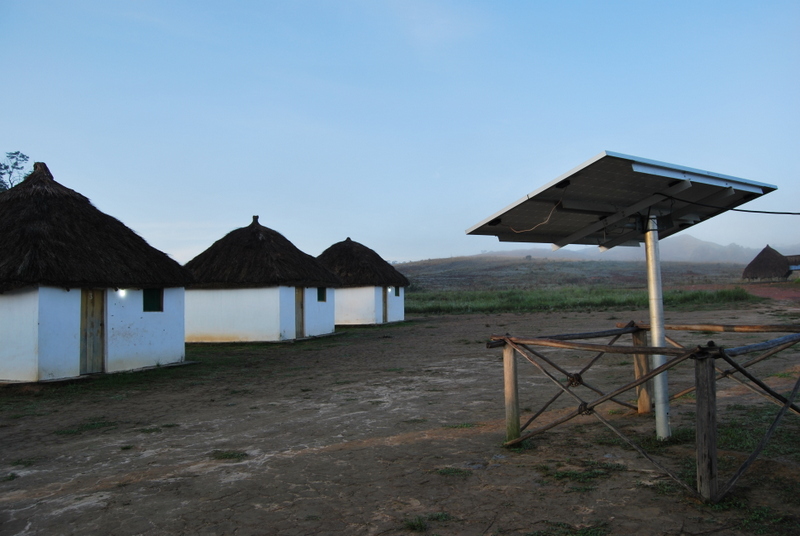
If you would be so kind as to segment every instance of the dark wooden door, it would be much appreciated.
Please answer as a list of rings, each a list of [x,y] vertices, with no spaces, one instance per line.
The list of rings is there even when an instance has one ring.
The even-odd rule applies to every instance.
[[[382,291],[382,322],[387,324],[388,320],[388,288],[383,286]]]
[[[81,296],[80,372],[80,374],[90,374],[104,371],[104,305],[105,291],[101,289],[81,289]]]
[[[300,287],[295,287],[295,328],[296,333],[295,338],[302,338],[305,336],[304,321],[304,288]]]

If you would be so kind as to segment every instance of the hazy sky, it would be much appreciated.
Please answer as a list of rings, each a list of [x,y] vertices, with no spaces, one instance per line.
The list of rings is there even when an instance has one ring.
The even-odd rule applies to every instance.
[[[250,224],[252,214],[313,256],[348,236],[391,260],[414,260],[524,247],[465,235],[467,228],[605,149],[777,185],[779,190],[741,208],[797,212],[800,202],[800,1],[551,2],[385,1],[368,0],[243,2],[0,0],[0,48],[4,64],[0,95],[0,153],[19,150],[48,165],[58,181],[90,198],[97,207],[123,221],[156,247],[184,263],[231,230]],[[800,242],[797,217],[725,214],[688,231],[702,240],[756,247]]]

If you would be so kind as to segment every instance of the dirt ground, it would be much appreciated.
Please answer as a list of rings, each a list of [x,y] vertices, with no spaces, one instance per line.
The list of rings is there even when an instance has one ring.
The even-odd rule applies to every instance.
[[[524,449],[504,449],[504,413],[501,350],[485,348],[490,334],[541,335],[612,328],[617,322],[648,319],[645,311],[630,312],[511,314],[416,317],[398,325],[346,329],[336,336],[288,344],[240,345],[189,345],[187,358],[200,364],[123,375],[119,379],[0,388],[0,534],[37,535],[79,534],[320,535],[394,535],[420,533],[446,535],[523,534],[749,534],[742,508],[712,508],[669,489],[668,480],[635,452],[604,440],[608,430],[588,415],[539,435]],[[800,466],[791,460],[763,459],[740,482],[735,495],[751,508],[766,507],[785,515],[797,515],[800,506],[780,494],[773,481],[800,483]],[[800,301],[791,299],[731,310],[667,313],[667,322],[764,323],[798,322]],[[780,389],[790,389],[800,372],[800,351],[795,349],[754,367],[755,373]],[[556,391],[548,380],[520,362],[520,397],[526,418]],[[631,380],[632,364],[618,356],[606,356],[584,378],[605,390]],[[710,339],[729,347],[767,339],[762,334],[675,334],[685,344],[704,344]],[[606,404],[599,411],[614,422],[647,435],[655,430],[652,418],[620,411]],[[719,382],[720,414],[724,417],[726,404],[762,403],[731,381]],[[583,483],[553,477],[555,470],[605,468],[603,476]],[[672,427],[691,421],[695,405],[690,398],[672,404]],[[692,384],[693,368],[687,364],[670,373],[671,392]],[[677,471],[692,449],[678,445],[661,458]],[[586,360],[572,352],[553,352],[561,365],[576,371]],[[546,423],[576,406],[564,397],[537,422]]]

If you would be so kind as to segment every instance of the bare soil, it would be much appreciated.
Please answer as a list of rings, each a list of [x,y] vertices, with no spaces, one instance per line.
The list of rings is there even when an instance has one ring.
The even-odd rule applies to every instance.
[[[502,447],[505,432],[501,351],[484,345],[491,334],[538,335],[608,329],[618,322],[647,319],[646,311],[630,312],[511,314],[418,317],[397,325],[346,329],[336,336],[288,344],[188,345],[188,358],[198,364],[73,383],[4,387],[0,391],[0,534],[39,535],[78,534],[409,535],[424,522],[429,535],[537,534],[749,534],[772,526],[752,512],[789,516],[780,533],[794,534],[790,518],[800,511],[796,490],[800,480],[798,462],[784,457],[764,458],[741,480],[728,507],[709,507],[670,487],[669,480],[636,453],[608,440],[609,431],[592,416],[583,416],[534,438],[525,449],[511,450]],[[762,323],[796,322],[800,314],[800,301],[788,300],[729,310],[667,313],[667,322]],[[799,352],[789,350],[755,367],[756,374],[779,389],[789,389],[800,372]],[[526,418],[554,393],[556,388],[524,362],[520,363],[520,395]],[[632,364],[617,356],[605,356],[584,378],[605,391],[632,380]],[[608,403],[599,412],[630,433],[654,434],[653,417],[636,415]],[[765,335],[679,333],[674,336],[686,344],[705,344],[709,338],[730,347],[766,339]],[[725,419],[727,405],[763,403],[731,381],[719,383],[720,416]],[[658,454],[661,461],[678,472],[691,466],[692,446],[676,445]],[[692,426],[693,399],[680,399],[672,406],[672,427]],[[687,364],[669,373],[672,392],[693,382],[693,368]],[[563,351],[552,353],[562,366],[577,371],[587,358]],[[545,423],[576,406],[564,397],[537,422]],[[723,475],[731,473],[747,453],[723,452]],[[584,481],[559,477],[570,469],[576,475],[592,467],[604,469],[598,477]],[[580,390],[587,401],[595,396]]]

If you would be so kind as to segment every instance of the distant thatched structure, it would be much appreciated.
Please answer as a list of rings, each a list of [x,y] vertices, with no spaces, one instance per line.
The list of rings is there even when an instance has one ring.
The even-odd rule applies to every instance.
[[[371,249],[357,242],[352,241],[349,237],[344,241],[333,244],[316,258],[340,279],[342,287],[391,286],[406,287],[410,284],[408,279]]]
[[[188,288],[207,289],[257,288],[271,286],[310,287],[335,287],[339,285],[339,280],[313,257],[301,251],[280,233],[259,224],[257,216],[253,216],[253,222],[248,226],[234,230],[213,244],[206,250],[187,263],[185,266],[193,275],[196,281]]]
[[[183,287],[192,279],[188,272],[165,254],[149,245],[146,241],[118,220],[100,211],[84,196],[56,182],[45,164],[36,162],[32,173],[17,186],[0,194],[0,292],[37,285],[67,288],[154,288]]]
[[[743,279],[785,279],[790,275],[792,271],[791,267],[800,263],[796,262],[790,262],[790,259],[800,260],[800,256],[796,256],[788,257],[781,254],[779,252],[767,245],[745,268],[742,275]]]

